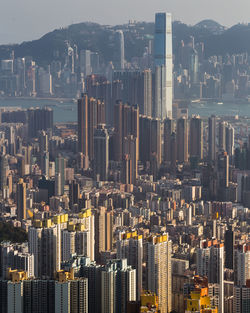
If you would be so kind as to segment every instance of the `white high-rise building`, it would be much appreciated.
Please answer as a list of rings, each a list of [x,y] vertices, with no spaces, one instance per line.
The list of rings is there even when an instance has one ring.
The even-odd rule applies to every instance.
[[[165,234],[161,236],[155,236],[151,237],[147,247],[148,257],[147,271],[148,273],[148,290],[155,293],[158,297],[159,301],[159,310],[163,313],[167,313],[171,312],[172,308],[172,283],[171,262],[172,242],[168,240],[168,234]]]
[[[155,57],[154,55],[155,69],[155,100],[153,113],[154,117],[161,118],[162,120],[168,117],[171,118],[172,116],[172,96],[173,92],[172,87],[172,69],[173,65],[172,56],[172,18],[170,13],[156,13],[155,18],[155,30],[154,49]]]
[[[219,289],[219,302],[218,313],[224,313],[224,244],[218,243],[216,239],[215,241],[202,241],[199,249],[197,249],[197,274],[203,276],[208,276],[208,283],[217,284]]]
[[[107,263],[105,267],[101,272],[101,313],[127,313],[127,303],[130,301],[136,301],[136,270],[131,267],[132,266],[127,266],[127,262],[126,258],[121,260],[112,260]]]
[[[245,286],[248,279],[250,279],[250,250],[247,250],[247,246],[243,245],[240,249],[235,249],[234,252],[234,282],[236,286]]]
[[[128,233],[121,233],[119,239],[116,244],[117,248],[117,257],[118,259],[122,259],[126,258],[129,265],[136,269],[137,295],[137,300],[140,300],[140,298],[142,290],[142,273],[143,251],[143,240],[142,235],[137,235],[137,232],[132,232]]]
[[[71,255],[75,253],[75,242],[76,232],[74,231],[63,230],[62,233],[62,261],[69,261],[71,257]]]

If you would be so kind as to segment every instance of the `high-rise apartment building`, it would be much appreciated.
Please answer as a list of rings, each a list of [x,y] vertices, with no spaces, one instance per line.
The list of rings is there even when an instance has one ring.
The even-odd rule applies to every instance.
[[[199,249],[197,249],[197,274],[203,276],[208,276],[208,283],[215,284],[218,286],[218,293],[219,297],[218,310],[220,313],[224,313],[224,244],[218,243],[216,239],[215,241],[202,241]]]
[[[163,313],[170,313],[172,309],[172,293],[171,289],[172,281],[171,264],[172,242],[168,240],[168,234],[165,234],[161,236],[152,236],[149,241],[147,245],[147,259],[148,257],[147,266],[148,290],[155,293],[158,297],[159,301],[159,310]]]
[[[212,115],[208,120],[208,158],[209,162],[214,162],[216,158],[216,117]]]
[[[94,172],[94,176],[96,180],[98,175],[100,180],[105,182],[108,178],[109,155],[109,137],[108,132],[104,125],[100,124],[95,131],[94,136],[94,153],[95,157],[93,161]]]
[[[24,179],[20,179],[17,185],[17,218],[20,222],[21,221],[24,219],[26,219],[26,183],[22,180]]]
[[[100,255],[102,251],[108,251],[112,250],[113,242],[113,213],[112,211],[108,211],[107,208],[103,207],[98,207],[100,208],[96,209],[94,214],[95,216],[95,250],[96,260],[100,261],[101,255]]]
[[[164,161],[170,163],[171,161],[171,136],[174,131],[174,121],[171,119],[168,118],[164,120]]]
[[[88,96],[84,93],[81,98],[78,101],[78,152],[82,152],[85,156],[86,157],[88,157],[89,153],[88,152]]]
[[[135,232],[125,233],[121,233],[119,239],[116,243],[117,251],[117,258],[120,259],[127,259],[127,263],[131,266],[136,269],[136,282],[137,300],[139,300],[141,295],[142,289],[142,272],[143,250],[143,239],[141,235],[137,235],[137,234],[136,230]]]
[[[153,116],[159,118],[163,120],[167,117],[172,117],[172,52],[172,19],[170,13],[156,13],[155,18],[155,46],[154,50],[155,56],[154,55],[155,69],[155,94]]]
[[[232,226],[230,226],[228,230],[226,230],[224,238],[225,238],[225,268],[233,269],[234,267],[234,252],[235,238],[235,234],[233,228],[232,230]]]
[[[136,270],[131,267],[127,265],[127,259],[123,259],[121,260],[112,260],[108,262],[101,272],[101,306],[102,304],[101,311],[103,313],[127,313],[127,305],[129,301],[136,301]]]
[[[203,158],[203,123],[202,119],[199,116],[195,116],[191,118],[190,123],[190,157],[195,158],[199,159],[197,160],[202,160]]]
[[[187,163],[188,161],[188,120],[184,117],[177,120],[177,156],[178,162],[183,163]]]
[[[234,258],[234,281],[235,285],[240,286],[245,286],[247,282],[247,280],[250,280],[250,246],[249,244],[246,244],[238,246],[235,247],[233,256]]]
[[[137,149],[139,149],[139,110],[137,106],[131,106],[126,104],[122,104],[122,102],[118,101],[115,106],[114,115],[115,130],[114,139],[114,156],[116,161],[122,161],[125,153],[125,138],[131,135],[135,138],[137,138]]]

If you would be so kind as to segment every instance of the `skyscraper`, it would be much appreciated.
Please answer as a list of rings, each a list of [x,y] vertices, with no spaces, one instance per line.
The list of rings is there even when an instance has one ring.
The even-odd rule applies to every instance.
[[[83,72],[85,77],[91,74],[91,51],[89,50],[81,50],[80,53],[80,68],[82,74]]]
[[[161,236],[152,236],[148,242],[147,251],[148,262],[147,267],[148,285],[148,289],[153,292],[158,296],[159,300],[159,306],[160,312],[165,313],[170,313],[172,310],[172,285],[171,262],[172,242],[168,240],[168,234],[165,234]]]
[[[219,293],[219,303],[218,312],[224,313],[224,245],[215,241],[207,241],[209,242],[203,241],[201,243],[201,248],[197,249],[197,274],[203,276],[208,276],[208,282],[212,284],[216,284],[218,288]]]
[[[17,218],[20,222],[21,221],[24,219],[26,219],[26,185],[22,178],[20,179],[17,185]]]
[[[95,157],[93,161],[94,169],[94,176],[96,180],[97,176],[98,174],[101,181],[106,181],[108,178],[109,153],[109,136],[107,130],[108,129],[105,129],[104,125],[99,125],[95,131],[94,136],[94,153]]]
[[[84,93],[81,98],[78,101],[78,152],[82,152],[85,156],[86,157],[88,157],[88,96]]]
[[[164,161],[169,163],[170,161],[171,163],[171,136],[174,130],[174,121],[171,119],[165,119],[164,122]]]
[[[154,59],[155,63],[155,89],[154,116],[163,119],[167,117],[172,117],[172,28],[171,13],[156,13],[155,18],[155,47],[154,51],[155,55]]]
[[[95,252],[96,260],[100,262],[101,256],[101,252],[104,251],[109,251],[112,249],[113,243],[113,213],[112,211],[108,211],[105,207],[99,207],[99,208],[95,210],[95,237],[94,235],[95,241]]]
[[[245,244],[240,246],[235,247],[233,256],[234,258],[234,281],[235,285],[240,286],[240,287],[245,286],[247,282],[250,278],[250,246],[249,244]]]
[[[116,69],[119,70],[123,70],[125,65],[124,48],[124,35],[122,30],[117,30],[115,33],[115,49],[114,64]]]
[[[177,124],[177,158],[180,163],[187,163],[188,161],[188,123],[187,119],[183,117],[183,118],[178,119]]]
[[[101,293],[102,313],[127,313],[127,302],[136,300],[136,270],[131,267],[127,265],[127,259],[122,259],[120,260],[110,260],[102,270],[101,273],[101,284],[102,288]]]
[[[227,231],[226,229],[225,236],[225,266],[226,268],[233,269],[234,259],[234,253],[233,253],[235,242],[235,234],[233,228],[232,230],[232,226],[231,225]]]
[[[199,159],[197,160],[202,160],[203,158],[203,123],[202,119],[198,116],[193,116],[190,122],[190,157],[193,157]]]
[[[117,258],[122,259],[127,259],[128,265],[129,265],[136,269],[136,284],[137,296],[137,300],[139,300],[141,295],[142,289],[142,272],[143,250],[143,239],[141,235],[137,235],[137,232],[129,232],[131,233],[120,234],[120,236],[119,241],[118,239],[116,243],[117,251]]]
[[[214,162],[216,158],[216,118],[213,114],[208,120],[208,158],[209,162]]]

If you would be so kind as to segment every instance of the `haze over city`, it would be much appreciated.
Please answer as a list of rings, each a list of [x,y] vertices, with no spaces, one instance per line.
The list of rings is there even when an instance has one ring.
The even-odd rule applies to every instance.
[[[60,0],[35,3],[29,0],[21,2],[12,1],[1,6],[2,42],[23,42],[19,44],[0,45],[0,313],[250,313],[250,23],[240,23],[250,9],[249,5],[240,1],[236,4],[232,1],[159,1],[148,3],[141,1],[94,1],[86,3]]]
[[[242,0],[237,1],[231,0],[212,0],[208,1],[202,0],[158,0],[154,1],[132,0],[123,1],[119,0],[107,0],[103,1],[97,0],[88,1],[72,0],[47,0],[39,1],[27,0],[21,1],[17,0],[1,1],[0,20],[0,44],[17,43],[24,41],[37,39],[46,33],[60,27],[64,27],[73,23],[77,23],[87,21],[96,22],[102,24],[122,24],[127,22],[131,19],[139,21],[154,21],[154,12],[167,11],[172,12],[173,20],[179,20],[188,24],[194,24],[204,19],[212,19],[225,26],[231,26],[240,22],[249,22],[250,1]]]

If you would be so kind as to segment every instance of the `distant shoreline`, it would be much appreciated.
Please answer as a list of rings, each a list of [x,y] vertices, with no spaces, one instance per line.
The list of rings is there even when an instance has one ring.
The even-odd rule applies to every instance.
[[[6,96],[0,96],[0,101],[3,100],[18,100],[18,99],[22,100],[26,100],[30,101],[35,100],[41,101],[44,100],[48,101],[52,101],[61,102],[59,101],[68,102],[74,102],[74,99],[72,98],[63,98],[47,97],[22,97]]]

